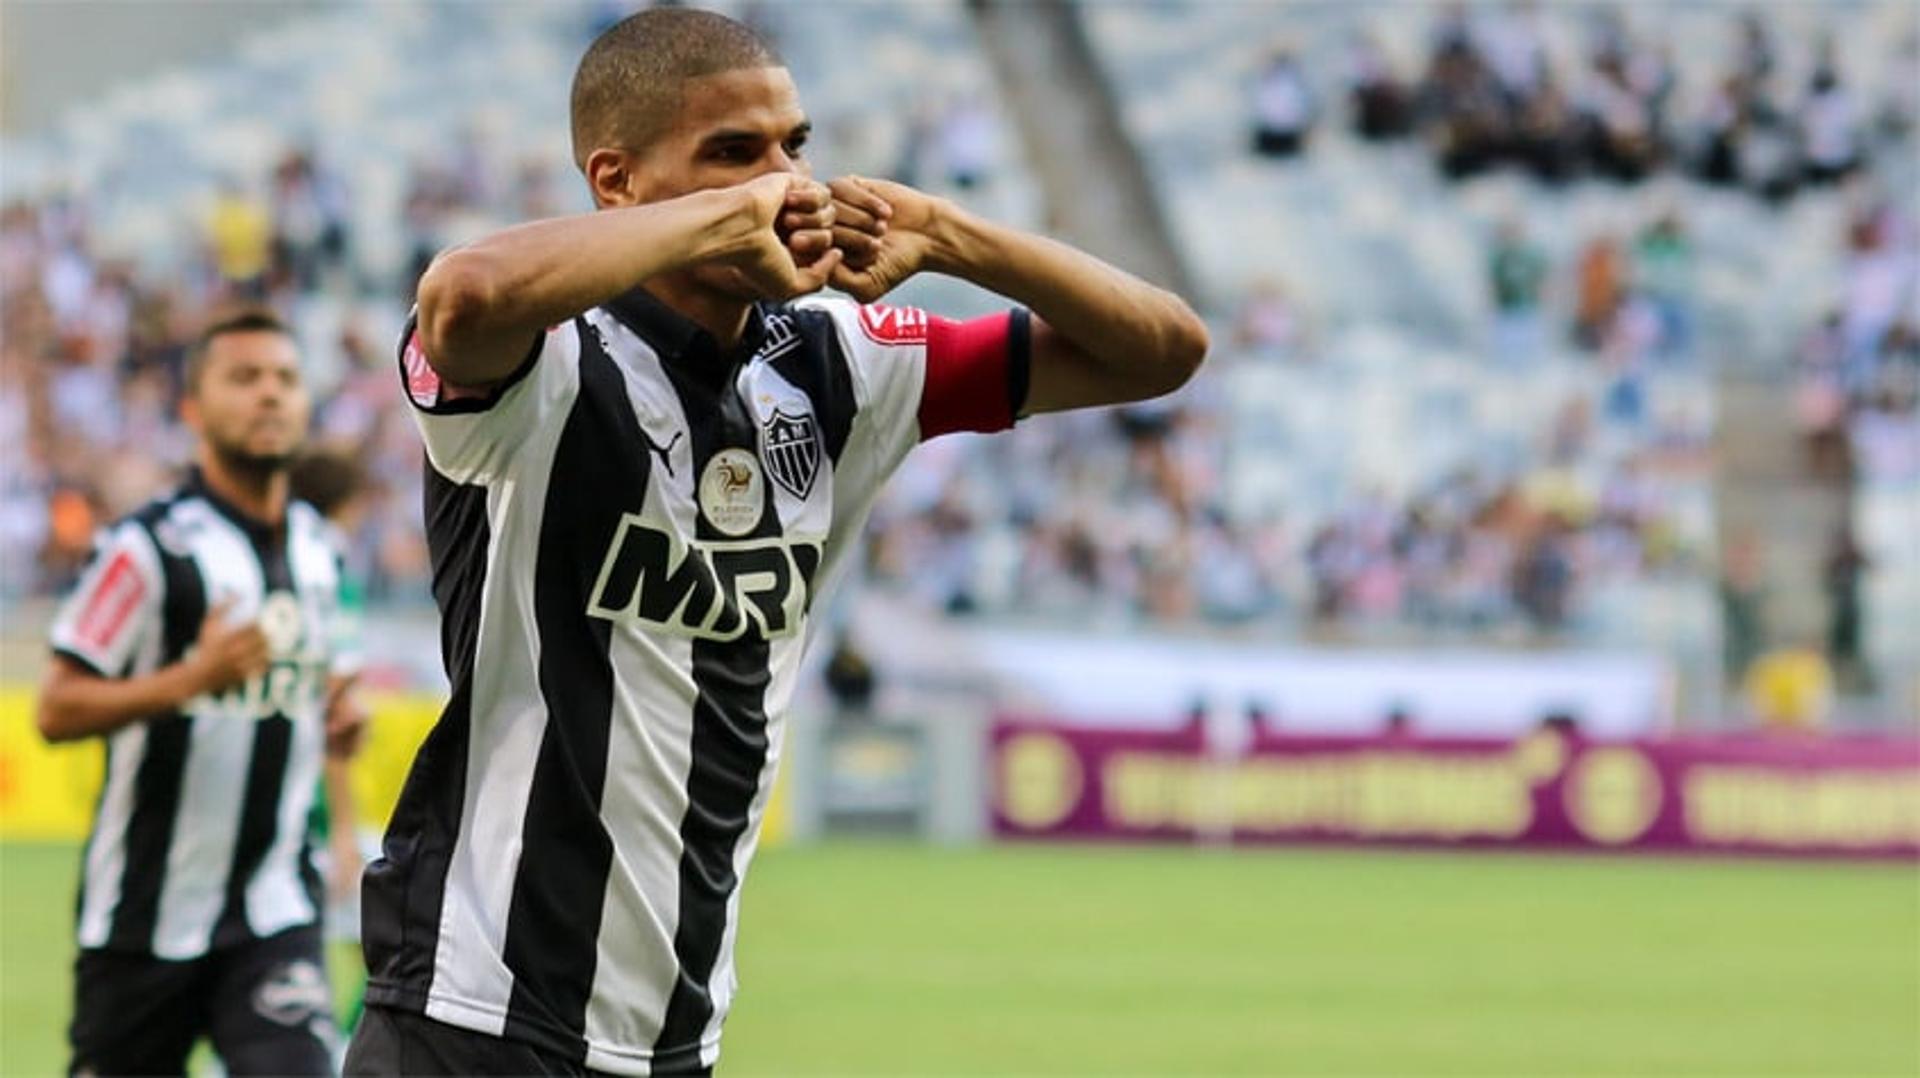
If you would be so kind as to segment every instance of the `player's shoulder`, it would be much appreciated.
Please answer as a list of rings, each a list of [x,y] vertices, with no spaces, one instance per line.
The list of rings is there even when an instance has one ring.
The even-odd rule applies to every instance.
[[[92,535],[93,563],[105,567],[100,570],[104,577],[114,580],[136,579],[156,586],[163,580],[162,555],[174,531],[169,524],[171,511],[179,503],[182,491],[174,490],[156,497],[119,517],[100,525]]]
[[[102,530],[104,534],[117,540],[136,541],[143,539],[154,539],[169,528],[183,506],[194,498],[192,493],[183,483],[161,493],[109,523]]]
[[[820,294],[803,298],[788,305],[786,309],[801,317],[830,320],[845,343],[859,350],[925,346],[930,319],[925,311],[915,307],[883,304],[862,304],[845,296]]]

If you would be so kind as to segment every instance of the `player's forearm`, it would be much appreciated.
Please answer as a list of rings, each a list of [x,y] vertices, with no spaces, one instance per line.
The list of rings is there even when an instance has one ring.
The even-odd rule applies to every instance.
[[[331,833],[352,836],[357,826],[356,814],[351,782],[350,761],[344,758],[329,755],[323,762],[323,780],[327,801],[328,816]]]
[[[1209,341],[1205,324],[1183,299],[1070,246],[990,222],[948,204],[940,212],[925,268],[964,279],[1024,305],[1083,354],[1081,361],[1098,367],[1097,376],[1129,399],[1142,399],[1172,391],[1190,378],[1205,356]]]
[[[439,255],[419,283],[419,331],[428,356],[439,374],[457,384],[482,385],[507,377],[525,353],[525,342],[545,330],[632,288],[648,278],[724,254],[747,238],[754,225],[748,202],[737,189],[703,191],[670,201],[535,222],[510,228]]]
[[[146,675],[122,679],[101,677],[68,669],[57,669],[46,678],[38,702],[36,723],[42,735],[53,743],[109,734],[132,723],[175,711],[204,690],[202,674],[189,662],[181,662]]]

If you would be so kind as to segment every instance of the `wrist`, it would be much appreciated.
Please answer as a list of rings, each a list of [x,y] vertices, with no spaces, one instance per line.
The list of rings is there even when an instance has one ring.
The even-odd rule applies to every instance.
[[[684,197],[697,222],[690,262],[723,260],[751,249],[755,244],[760,227],[758,208],[752,193],[743,186],[700,191]]]
[[[183,659],[172,668],[173,676],[169,689],[169,704],[175,708],[182,707],[195,698],[209,691],[209,676],[202,656],[197,652]]]
[[[929,199],[931,205],[930,220],[926,232],[928,247],[922,261],[922,268],[928,271],[968,279],[975,264],[974,253],[981,247],[977,240],[982,222],[964,208],[947,198]]]

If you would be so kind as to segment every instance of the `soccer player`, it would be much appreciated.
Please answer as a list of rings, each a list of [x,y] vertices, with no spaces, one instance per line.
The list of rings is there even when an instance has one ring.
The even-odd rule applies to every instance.
[[[327,1075],[334,1032],[318,920],[324,903],[308,840],[308,817],[325,754],[350,754],[363,718],[337,673],[332,628],[341,562],[316,511],[288,498],[288,468],[307,431],[309,403],[292,337],[271,314],[247,311],[208,327],[188,362],[183,416],[197,437],[197,466],[182,487],[111,526],[51,630],[53,651],[37,706],[38,729],[52,742],[99,736],[106,740],[106,778],[85,852],[78,914],[72,1071],[85,1074],[182,1074],[193,1042],[206,1034],[231,1074]]]
[[[440,255],[421,279],[417,315],[402,337],[398,369],[427,449],[427,524],[452,698],[419,753],[362,894],[370,1004],[347,1057],[347,1072],[704,1074],[718,1058],[721,1025],[732,1000],[740,881],[754,850],[814,609],[850,556],[882,482],[917,442],[951,431],[1005,430],[1021,415],[1151,397],[1182,385],[1204,357],[1206,328],[1182,300],[1063,245],[997,226],[905,186],[853,178],[814,183],[803,153],[809,126],[787,70],[751,30],[715,14],[661,7],[632,16],[599,36],[578,65],[571,96],[573,150],[599,211],[518,226]],[[965,323],[829,297],[789,302],[829,285],[869,303],[923,270],[956,275],[1012,299],[1015,310]]]

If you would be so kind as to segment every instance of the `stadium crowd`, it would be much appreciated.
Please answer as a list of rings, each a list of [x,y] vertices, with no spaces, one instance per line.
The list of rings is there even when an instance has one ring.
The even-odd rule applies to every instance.
[[[1390,497],[1354,474],[1331,509],[1245,514],[1228,497],[1230,404],[1219,374],[1241,364],[1338,362],[1316,320],[1279,281],[1253,281],[1209,371],[1184,395],[1153,406],[1032,423],[1001,439],[947,438],[918,452],[875,516],[868,574],[947,611],[1177,623],[1277,623],[1338,633],[1376,629],[1557,634],[1580,629],[1585,602],[1620,581],[1701,575],[1700,552],[1679,541],[1661,475],[1706,473],[1705,427],[1663,425],[1648,406],[1647,372],[1695,352],[1694,251],[1681,197],[1624,232],[1603,232],[1556,261],[1517,215],[1490,241],[1485,269],[1488,359],[1515,370],[1570,342],[1607,374],[1604,393],[1542,400],[1524,459],[1504,469],[1445,469]],[[213,194],[183,268],[159,276],[100,253],[82,196],[14,202],[0,221],[0,314],[5,316],[0,452],[8,462],[0,502],[6,595],[46,595],[65,585],[87,552],[93,527],[158,491],[186,451],[175,413],[185,344],[209,313],[236,300],[265,300],[291,317],[314,372],[318,444],[358,463],[367,484],[352,560],[371,600],[425,601],[427,561],[420,529],[418,445],[393,388],[389,347],[413,279],[435,251],[486,224],[559,212],[567,178],[473,129],[454,131],[410,169],[396,229],[406,252],[398,277],[369,272],[350,222],[354,180],[310,147],[292,145],[265,173],[229,181]],[[1630,181],[1670,167],[1777,196],[1789,160],[1795,188],[1840,179],[1866,160],[1865,124],[1893,138],[1913,128],[1911,101],[1856,90],[1829,54],[1803,93],[1779,85],[1775,33],[1760,16],[1738,19],[1740,47],[1709,116],[1673,115],[1662,45],[1599,17],[1587,70],[1555,70],[1542,43],[1536,6],[1452,9],[1435,19],[1425,73],[1407,80],[1364,35],[1356,41],[1349,113],[1363,139],[1426,138],[1450,177],[1520,163],[1546,184],[1592,173]],[[1814,442],[1838,429],[1868,467],[1914,467],[1915,328],[1894,318],[1915,260],[1912,220],[1886,206],[1856,223],[1843,307],[1803,345],[1805,424]],[[959,94],[910,112],[889,154],[894,172],[966,199],[993,179],[1000,133],[988,103]],[[1321,99],[1296,59],[1279,53],[1260,79],[1256,149],[1267,154],[1310,152]],[[1609,427],[1637,431],[1627,451],[1593,452]]]
[[[1876,200],[1850,216],[1839,240],[1845,252],[1845,266],[1838,301],[1804,336],[1797,351],[1796,414],[1812,467],[1826,475],[1845,476],[1857,472],[1869,480],[1920,481],[1920,299],[1920,224],[1912,207]]]
[[[1376,143],[1416,137],[1429,146],[1443,175],[1460,180],[1500,167],[1517,168],[1548,185],[1591,175],[1634,184],[1666,171],[1681,171],[1709,184],[1745,188],[1770,201],[1784,201],[1802,189],[1837,183],[1866,165],[1873,136],[1904,138],[1920,118],[1920,37],[1899,41],[1892,72],[1873,93],[1859,86],[1832,40],[1815,42],[1812,63],[1802,71],[1782,63],[1782,34],[1763,9],[1729,12],[1730,55],[1718,62],[1710,93],[1682,102],[1671,42],[1644,28],[1637,31],[1617,7],[1599,7],[1584,13],[1577,59],[1555,54],[1553,24],[1569,18],[1538,3],[1453,4],[1434,17],[1417,73],[1402,69],[1373,33],[1359,31],[1350,43],[1343,88],[1353,131]],[[1253,88],[1254,151],[1283,159],[1305,151],[1321,117],[1321,94],[1291,49],[1281,48],[1259,69]]]
[[[1678,543],[1654,470],[1704,466],[1703,444],[1640,452],[1596,476],[1582,467],[1595,419],[1584,398],[1573,397],[1542,427],[1529,464],[1511,475],[1467,469],[1434,477],[1401,501],[1361,488],[1324,518],[1237,518],[1227,507],[1220,403],[1203,392],[1173,405],[1028,426],[991,444],[932,447],[911,460],[875,520],[872,569],[877,580],[915,593],[938,608],[1120,622],[1140,617],[1167,624],[1276,622],[1331,636],[1409,631],[1459,635],[1577,630],[1580,600],[1616,581],[1697,572],[1696,553]]]
[[[394,394],[389,354],[391,331],[371,306],[361,308],[350,234],[338,209],[349,193],[309,155],[294,150],[275,168],[262,196],[232,184],[212,198],[184,272],[161,276],[141,273],[130,263],[99,255],[84,200],[76,196],[10,204],[0,215],[0,308],[7,330],[0,342],[0,454],[7,462],[0,494],[1,577],[7,598],[52,594],[69,585],[90,551],[94,530],[166,488],[188,458],[190,440],[177,415],[188,345],[214,313],[240,303],[262,302],[286,313],[299,331],[316,397],[315,448],[351,459],[366,476],[363,525],[354,536],[353,562],[372,598],[424,596],[426,556],[418,512],[419,447]]]

